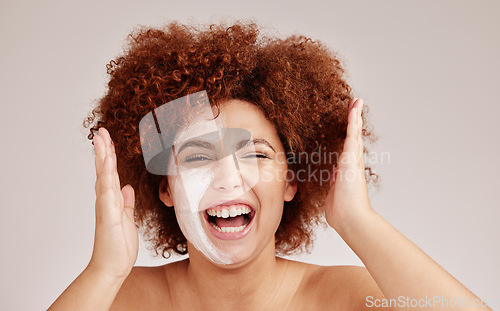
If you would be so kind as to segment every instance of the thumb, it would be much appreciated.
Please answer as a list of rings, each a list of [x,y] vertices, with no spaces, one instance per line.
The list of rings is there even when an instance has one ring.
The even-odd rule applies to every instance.
[[[123,196],[124,202],[124,210],[127,216],[133,221],[134,221],[134,217],[135,199],[135,192],[132,186],[128,184],[128,185],[124,186],[121,191]]]
[[[331,173],[330,176],[330,182],[329,180],[330,187],[335,183],[336,175],[335,177],[336,173],[336,167],[335,165],[331,168],[333,169],[329,172]]]

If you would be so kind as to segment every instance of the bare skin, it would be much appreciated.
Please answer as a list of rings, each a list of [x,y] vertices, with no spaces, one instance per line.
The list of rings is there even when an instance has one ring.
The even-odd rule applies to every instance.
[[[363,104],[361,99],[350,103],[349,122],[344,150],[340,158],[325,206],[326,219],[364,263],[366,267],[324,267],[275,258],[274,233],[280,220],[283,202],[292,199],[297,186],[283,179],[275,179],[266,184],[257,184],[251,191],[261,204],[256,215],[260,225],[254,239],[248,242],[244,259],[234,265],[224,266],[214,264],[188,242],[189,259],[159,267],[133,267],[137,254],[137,235],[132,219],[134,192],[128,185],[121,189],[116,168],[116,157],[109,135],[104,128],[94,140],[96,151],[96,231],[94,253],[88,267],[51,306],[50,310],[193,310],[304,310],[378,310],[375,306],[367,307],[367,296],[372,300],[405,296],[416,299],[437,296],[453,299],[458,297],[470,301],[469,307],[461,310],[491,310],[486,307],[474,306],[472,302],[478,298],[390,225],[370,207],[364,173],[361,109]],[[275,158],[283,148],[272,126],[252,104],[233,99],[224,106],[228,115],[228,127],[246,128],[256,137],[263,136],[278,148]],[[160,188],[160,197],[167,206],[172,206],[174,194],[168,186],[170,180]],[[439,304],[429,308],[416,307],[415,310],[447,310]],[[273,167],[283,173],[285,168],[278,166]],[[274,162],[266,162],[261,166],[274,165]],[[380,310],[398,309],[381,306]]]
[[[323,267],[284,259],[276,257],[275,270],[265,278],[260,286],[228,286],[229,282],[242,283],[236,278],[247,277],[251,279],[256,270],[249,267],[230,276],[216,272],[219,279],[211,284],[210,288],[197,289],[191,280],[190,271],[190,264],[188,259],[159,267],[135,267],[118,294],[111,310],[139,310],[143,308],[150,310],[232,310],[236,309],[241,310],[365,310],[364,301],[365,297],[370,295],[379,298],[383,296],[373,279],[364,267],[344,266]],[[369,308],[369,310],[378,310],[378,308]],[[203,277],[209,279],[209,275]]]

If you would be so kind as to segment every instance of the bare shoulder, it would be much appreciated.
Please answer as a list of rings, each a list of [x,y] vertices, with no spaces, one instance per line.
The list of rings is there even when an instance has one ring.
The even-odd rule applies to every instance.
[[[308,271],[304,281],[303,290],[310,291],[308,295],[315,296],[322,305],[336,306],[340,310],[377,310],[377,308],[366,306],[371,299],[384,299],[383,294],[374,279],[365,267],[355,266],[328,266],[308,265]]]
[[[168,284],[165,272],[167,266],[173,270],[177,263],[172,263],[163,266],[153,267],[141,267],[143,266],[134,267],[129,275],[122,285],[112,305],[110,310],[157,310],[164,309],[169,303],[169,297],[164,294],[169,291]]]

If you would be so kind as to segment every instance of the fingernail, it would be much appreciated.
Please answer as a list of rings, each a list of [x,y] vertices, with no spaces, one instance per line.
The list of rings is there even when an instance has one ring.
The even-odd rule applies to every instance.
[[[359,98],[354,98],[352,102],[352,106],[354,106],[356,103],[358,99]]]

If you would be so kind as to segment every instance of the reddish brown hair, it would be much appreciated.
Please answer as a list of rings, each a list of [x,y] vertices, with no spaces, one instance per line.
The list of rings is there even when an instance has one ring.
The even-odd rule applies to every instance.
[[[153,175],[146,171],[141,149],[138,127],[142,117],[162,104],[195,92],[206,90],[212,106],[231,98],[246,100],[260,107],[275,126],[287,153],[293,152],[310,154],[320,147],[329,152],[341,153],[346,135],[348,104],[352,98],[351,89],[344,79],[344,72],[336,55],[321,43],[302,36],[292,36],[285,39],[260,35],[257,24],[238,22],[230,27],[222,25],[211,25],[205,28],[190,27],[173,22],[162,28],[139,28],[130,35],[127,46],[122,55],[108,64],[107,71],[110,76],[107,92],[84,122],[85,127],[91,127],[88,138],[92,139],[95,131],[104,126],[110,133],[116,147],[118,170],[122,187],[127,184],[132,185],[136,193],[136,204],[135,215],[138,225],[142,227],[145,239],[151,242],[157,253],[164,256],[172,250],[180,254],[187,253],[186,240],[177,223],[174,210],[165,206],[158,195],[160,181],[164,176]],[[286,202],[281,222],[275,235],[277,254],[288,254],[296,250],[310,249],[314,226],[321,219],[325,197],[329,187],[328,182],[310,180],[305,182],[299,182],[297,194],[291,202]],[[290,168],[296,171],[300,169],[328,169],[337,162],[335,158],[333,163],[314,164],[310,163],[292,164]],[[364,119],[363,136],[375,140]],[[376,181],[376,175],[366,166],[369,179]]]

